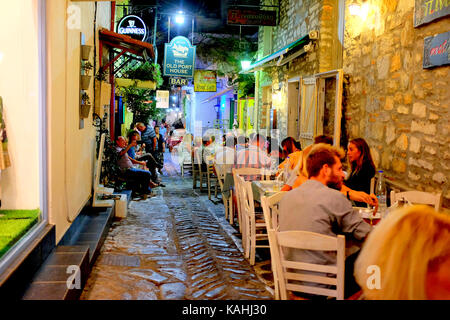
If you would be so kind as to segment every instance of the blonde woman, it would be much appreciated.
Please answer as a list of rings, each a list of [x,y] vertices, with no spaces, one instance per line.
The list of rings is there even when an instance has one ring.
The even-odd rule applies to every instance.
[[[355,264],[355,278],[362,289],[364,298],[374,300],[421,300],[450,299],[450,216],[436,212],[430,207],[423,205],[417,205],[400,209],[392,213],[380,222],[369,235]]]

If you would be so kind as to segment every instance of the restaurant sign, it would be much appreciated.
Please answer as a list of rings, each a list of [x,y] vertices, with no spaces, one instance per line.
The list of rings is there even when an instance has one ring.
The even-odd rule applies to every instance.
[[[242,9],[228,9],[228,13],[227,24],[232,25],[241,25],[264,26],[277,26],[277,12],[275,11],[264,10]]]
[[[414,28],[419,26],[430,22],[439,18],[444,17],[450,15],[450,1],[446,0],[415,0],[414,19]]]
[[[187,86],[189,84],[189,80],[186,78],[171,78],[173,77],[169,78],[169,85],[182,86]]]
[[[210,70],[195,70],[194,79],[194,91],[199,92],[217,92],[216,71]]]
[[[121,19],[117,27],[117,33],[129,36],[134,39],[144,41],[147,35],[147,31],[146,26],[144,22],[140,17],[133,15],[127,15]]]
[[[191,45],[190,41],[186,37],[180,36],[176,36],[168,45],[166,42],[165,46],[164,63],[163,72],[164,76],[182,77],[193,78],[194,76],[195,57],[196,47]]]
[[[168,108],[169,106],[169,91],[167,90],[156,90],[156,108]]]
[[[424,49],[423,68],[428,68],[450,64],[450,31],[447,32],[428,37],[424,39]]]

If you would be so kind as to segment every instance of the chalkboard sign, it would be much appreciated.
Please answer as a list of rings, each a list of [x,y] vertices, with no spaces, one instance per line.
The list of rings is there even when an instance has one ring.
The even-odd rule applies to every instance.
[[[450,1],[446,0],[415,0],[414,19],[414,28],[419,26],[430,22],[439,18],[444,17],[450,14]]]
[[[445,65],[450,64],[450,31],[447,32],[428,37],[424,39],[424,49],[423,68],[429,68],[437,66]]]

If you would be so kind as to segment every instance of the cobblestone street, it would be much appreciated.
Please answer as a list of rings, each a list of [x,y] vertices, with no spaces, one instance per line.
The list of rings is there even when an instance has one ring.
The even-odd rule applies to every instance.
[[[123,300],[190,299],[194,300],[219,299],[272,299],[270,264],[262,258],[253,268],[243,256],[239,233],[224,219],[224,208],[222,200],[212,197],[213,202],[208,199],[207,192],[200,193],[199,189],[192,190],[192,179],[188,176],[180,177],[179,168],[170,161],[170,155],[166,153],[166,161],[162,179],[167,187],[154,189],[155,196],[146,200],[130,202],[126,219],[114,222],[99,256],[87,282],[81,299],[88,300],[106,299]]]

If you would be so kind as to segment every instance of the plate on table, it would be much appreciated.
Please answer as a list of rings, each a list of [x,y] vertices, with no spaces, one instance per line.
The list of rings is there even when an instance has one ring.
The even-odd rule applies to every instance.
[[[380,219],[381,217],[380,212],[377,212],[374,216],[373,213],[373,209],[365,207],[353,207],[353,210],[358,211],[361,216],[364,219]]]

